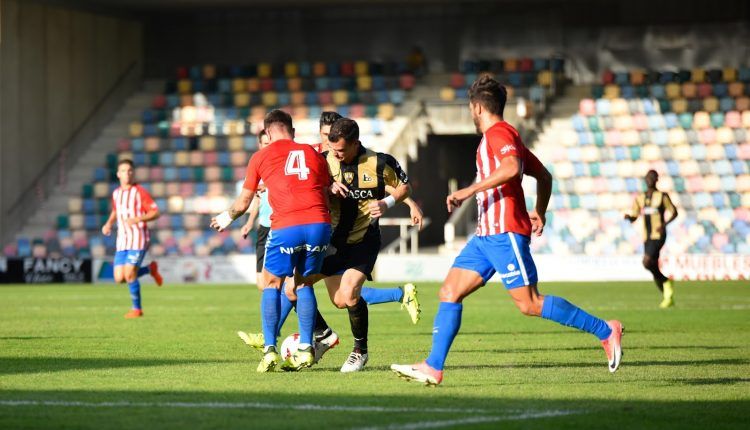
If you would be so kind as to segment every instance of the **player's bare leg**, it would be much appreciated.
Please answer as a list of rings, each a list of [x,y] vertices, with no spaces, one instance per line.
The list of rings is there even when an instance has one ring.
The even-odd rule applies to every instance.
[[[460,268],[452,267],[449,272],[439,292],[440,306],[433,327],[433,341],[430,355],[425,361],[411,365],[392,364],[391,370],[404,379],[416,381],[429,385],[438,385],[442,380],[444,363],[452,343],[460,328],[463,299],[467,297],[483,285],[484,281],[480,274],[474,271]]]
[[[366,275],[358,270],[354,269],[347,269],[344,274],[326,278],[326,285],[332,302],[338,309],[348,309],[351,328],[354,339],[354,348],[340,370],[345,373],[359,371],[363,369],[369,358],[367,348],[367,337],[369,322],[367,304],[360,296],[362,286],[366,280]]]

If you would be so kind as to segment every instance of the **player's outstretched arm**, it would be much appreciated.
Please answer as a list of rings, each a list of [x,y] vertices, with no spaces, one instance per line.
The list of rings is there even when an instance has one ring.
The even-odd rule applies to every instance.
[[[220,232],[225,230],[232,222],[247,211],[255,193],[255,189],[251,190],[244,187],[242,191],[229,209],[211,219],[210,227]]]
[[[108,237],[111,233],[112,226],[116,218],[116,211],[113,209],[110,214],[110,215],[108,219],[102,227],[102,234]]]
[[[537,193],[535,209],[531,211],[529,215],[532,226],[532,232],[539,236],[543,233],[543,230],[546,223],[546,212],[551,196],[553,178],[551,174],[540,162],[538,168],[533,171],[528,171],[529,175],[533,177],[537,180]]]

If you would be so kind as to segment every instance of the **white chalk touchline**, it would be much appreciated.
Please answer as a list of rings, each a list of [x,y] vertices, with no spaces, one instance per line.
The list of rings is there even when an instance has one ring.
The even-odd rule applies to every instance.
[[[538,412],[531,412],[505,416],[484,416],[459,419],[436,421],[428,421],[400,424],[394,424],[383,426],[360,428],[357,430],[409,430],[430,429],[472,424],[476,424],[506,421],[523,420],[571,415],[580,412],[572,411],[540,411]]]
[[[124,408],[141,407],[164,408],[196,408],[219,409],[275,409],[317,411],[379,412],[392,413],[426,412],[437,413],[470,414],[494,414],[499,412],[485,409],[442,408],[392,407],[370,406],[345,406],[310,404],[281,404],[253,402],[132,402],[126,401],[104,402],[66,401],[50,400],[0,400],[0,406],[45,406],[68,407],[99,408]],[[518,411],[505,411],[509,413]]]

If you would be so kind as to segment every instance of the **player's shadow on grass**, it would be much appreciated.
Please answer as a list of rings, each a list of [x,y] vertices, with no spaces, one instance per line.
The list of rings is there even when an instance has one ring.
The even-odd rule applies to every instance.
[[[521,353],[545,351],[587,351],[600,348],[593,344],[592,346],[568,347],[534,347],[512,348],[476,349],[457,349],[450,351],[453,353]],[[626,350],[649,350],[660,349],[677,351],[683,349],[714,350],[727,350],[738,349],[738,347],[732,346],[689,345],[689,346],[649,346],[627,346]]]
[[[468,332],[462,331],[458,334],[461,336],[472,336],[495,335],[530,335],[551,334],[572,333],[576,333],[575,331],[567,330],[549,330],[527,331],[517,331],[513,330],[501,331],[480,331]],[[421,333],[416,333],[410,334],[416,336],[427,336],[432,337],[433,334],[430,332],[425,332]]]
[[[695,378],[691,379],[672,379],[671,382],[674,383],[697,386],[695,385],[732,385],[740,383],[750,383],[750,378]]]
[[[522,369],[573,368],[598,368],[606,365],[606,363],[596,362],[547,362],[525,363],[487,364],[463,365],[450,365],[445,368],[449,369],[465,369],[469,370],[482,369]],[[667,360],[631,361],[633,362],[623,360],[622,367],[638,367],[661,366],[679,367],[680,366],[702,366],[725,365],[745,365],[750,364],[750,360],[744,359],[711,359],[707,360]]]
[[[131,359],[109,358],[74,358],[40,357],[23,358],[17,357],[0,357],[0,375],[54,372],[74,370],[94,370],[124,368],[174,366],[190,364],[233,363],[235,360],[201,360],[179,359]]]

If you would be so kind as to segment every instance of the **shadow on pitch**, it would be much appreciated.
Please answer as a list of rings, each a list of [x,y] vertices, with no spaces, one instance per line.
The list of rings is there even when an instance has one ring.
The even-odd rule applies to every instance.
[[[66,371],[73,370],[92,370],[145,367],[174,366],[189,364],[216,363],[233,363],[235,360],[213,360],[143,359],[97,358],[32,357],[28,358],[18,357],[0,357],[0,375],[22,374]]]
[[[598,398],[580,398],[574,399],[546,398],[541,402],[535,398],[519,398],[512,393],[488,395],[458,393],[450,387],[427,388],[393,378],[394,392],[379,394],[335,393],[334,387],[319,387],[303,396],[293,390],[289,392],[247,389],[240,392],[191,391],[187,392],[104,390],[8,390],[0,391],[0,428],[71,428],[90,429],[119,428],[148,428],[170,429],[247,428],[280,429],[322,427],[327,429],[358,428],[370,426],[408,428],[442,428],[450,426],[450,421],[486,417],[500,418],[471,428],[537,429],[572,428],[620,429],[625,428],[654,429],[703,429],[719,423],[725,428],[742,428],[750,405],[747,399],[735,401],[707,401],[613,400]],[[554,411],[569,413],[563,416],[541,416]],[[461,422],[453,421],[453,427],[461,427]]]
[[[446,366],[446,369],[509,369],[513,368],[517,369],[522,368],[537,369],[560,368],[599,368],[604,365],[600,362],[545,362],[541,363],[517,363],[495,364],[459,365],[452,365]],[[661,360],[629,361],[623,359],[623,367],[639,367],[662,366],[676,367],[685,366],[693,367],[698,366],[731,365],[745,365],[750,364],[750,360],[744,359],[720,359],[698,360]]]
[[[590,346],[581,346],[577,347],[534,347],[512,348],[482,349],[457,349],[450,351],[454,353],[458,352],[463,353],[521,353],[545,351],[589,351],[597,348]],[[669,350],[676,351],[688,349],[693,350],[733,350],[739,348],[734,346],[720,346],[700,345],[678,346],[631,346],[627,345],[625,350]]]

